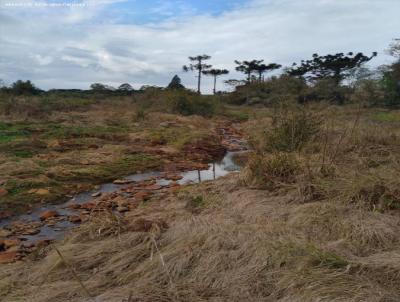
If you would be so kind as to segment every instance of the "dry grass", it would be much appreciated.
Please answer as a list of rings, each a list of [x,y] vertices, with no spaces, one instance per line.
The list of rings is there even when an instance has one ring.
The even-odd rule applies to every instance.
[[[305,145],[302,151],[295,154],[302,168],[290,184],[280,181],[274,185],[285,190],[259,190],[239,185],[241,176],[232,175],[217,181],[187,188],[176,196],[154,201],[122,220],[107,216],[94,217],[90,223],[81,227],[64,242],[56,245],[75,271],[78,277],[96,301],[188,301],[263,301],[300,302],[307,301],[394,302],[400,300],[400,214],[398,208],[371,206],[371,200],[378,200],[377,206],[384,195],[397,196],[400,152],[398,142],[390,138],[400,130],[391,124],[380,124],[386,135],[371,131],[378,126],[370,121],[367,111],[363,112],[330,108],[329,116],[319,135]],[[3,266],[0,272],[0,295],[4,301],[89,301],[69,268],[62,264],[56,251],[51,251],[44,260]],[[366,164],[371,158],[379,164],[371,165]]]

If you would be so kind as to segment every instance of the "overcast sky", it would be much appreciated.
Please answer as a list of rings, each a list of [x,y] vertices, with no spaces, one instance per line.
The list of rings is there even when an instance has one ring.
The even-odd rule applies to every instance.
[[[41,89],[58,88],[88,88],[91,83],[99,82],[116,86],[127,81],[137,88],[144,84],[166,86],[175,73],[180,76],[187,87],[195,87],[195,74],[182,72],[182,65],[187,64],[187,56],[206,53],[212,56],[210,63],[217,67],[227,68],[233,72],[225,78],[243,78],[234,71],[234,60],[263,59],[268,63],[274,62],[289,66],[294,62],[310,58],[313,53],[325,54],[338,52],[361,51],[367,54],[378,51],[380,55],[373,61],[375,65],[391,61],[383,52],[394,38],[400,38],[400,0],[155,0],[140,0],[56,1],[0,0],[0,78],[8,84],[18,79],[31,80]],[[212,80],[208,77],[204,82],[204,91],[211,91]],[[221,83],[219,89],[226,88]]]

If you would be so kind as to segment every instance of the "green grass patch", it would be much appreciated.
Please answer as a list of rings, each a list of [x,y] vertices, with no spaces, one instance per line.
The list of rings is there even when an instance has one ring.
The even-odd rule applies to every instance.
[[[144,171],[149,169],[158,167],[161,163],[160,158],[147,154],[139,154],[129,155],[110,163],[94,166],[90,166],[82,168],[78,167],[68,174],[55,176],[57,180],[68,181],[91,182],[99,183],[113,180],[123,176],[125,176],[136,173],[139,171]]]
[[[19,150],[21,151],[17,151],[13,152],[14,156],[21,158],[30,158],[34,156],[34,155],[31,151],[27,150]]]
[[[90,127],[78,125],[50,124],[52,125],[48,125],[48,130],[45,136],[46,138],[61,139],[84,138],[89,138],[114,139],[120,139],[126,137],[128,129],[124,127],[112,126],[94,126]]]
[[[31,133],[28,128],[27,130],[26,128],[26,124],[15,124],[0,122],[0,143],[6,143],[14,141],[23,138],[30,137]]]
[[[379,112],[374,115],[374,119],[377,121],[382,122],[400,122],[400,115],[399,113],[391,112]]]
[[[168,144],[179,149],[183,148],[187,144],[191,142],[205,137],[205,134],[186,127],[172,127],[170,128],[163,128],[155,129],[150,131],[150,138],[153,140],[158,142],[162,144]]]

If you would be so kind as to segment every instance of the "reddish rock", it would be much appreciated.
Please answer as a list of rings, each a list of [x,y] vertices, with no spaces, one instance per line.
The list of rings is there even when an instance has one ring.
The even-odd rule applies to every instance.
[[[142,191],[137,192],[139,193],[134,194],[134,196],[137,201],[141,201],[149,199],[152,194],[150,192]]]
[[[171,193],[175,193],[179,191],[181,187],[180,185],[176,186],[173,186],[169,188],[169,190]]]
[[[89,214],[83,213],[82,212],[79,216],[81,220],[81,222],[85,222],[89,220]]]
[[[80,223],[82,220],[80,216],[74,215],[72,215],[68,217],[68,220],[72,223]]]
[[[16,261],[18,257],[18,255],[17,251],[13,251],[9,252],[4,252],[0,253],[0,264],[4,264],[11,263]]]
[[[34,235],[40,233],[40,229],[38,228],[29,228],[24,230],[20,233],[23,235]]]
[[[68,208],[73,209],[80,209],[81,207],[81,205],[79,204],[74,204],[76,203],[68,205]]]
[[[165,178],[165,179],[169,180],[178,181],[176,180],[180,180],[184,177],[182,175],[176,174],[167,174]]]
[[[8,193],[8,191],[6,189],[2,188],[0,188],[0,197],[6,196]]]
[[[82,209],[89,210],[93,210],[96,206],[96,204],[92,203],[89,202],[89,203],[82,204],[80,207]]]
[[[157,184],[153,184],[155,185],[150,185],[143,188],[146,190],[153,191],[162,189],[162,186]]]
[[[41,220],[46,220],[50,218],[58,217],[59,215],[59,213],[57,211],[49,210],[50,211],[46,211],[41,214],[40,217]]]
[[[7,211],[0,211],[0,219],[3,219],[11,217],[11,213]]]
[[[36,247],[39,248],[43,248],[47,246],[51,243],[51,240],[45,239],[46,240],[42,240],[36,243]]]
[[[11,248],[12,247],[17,246],[22,242],[18,239],[5,239],[3,242],[4,247],[7,249]]]
[[[193,167],[195,170],[207,170],[209,169],[209,165],[208,164],[198,163],[196,164],[194,164]]]
[[[11,231],[1,228],[0,229],[0,238],[3,237],[7,237],[11,235]]]

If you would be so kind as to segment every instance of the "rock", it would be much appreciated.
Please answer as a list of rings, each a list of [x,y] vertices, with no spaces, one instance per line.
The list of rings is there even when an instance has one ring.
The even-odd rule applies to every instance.
[[[68,208],[73,209],[80,209],[81,207],[81,205],[79,204],[74,204],[76,203],[68,205]]]
[[[3,219],[11,217],[11,213],[7,211],[0,211],[0,219]]]
[[[8,191],[6,189],[2,188],[0,188],[0,197],[2,197],[8,195]]]
[[[184,177],[182,175],[176,174],[167,174],[165,177],[165,179],[169,180],[178,181],[176,180],[180,180]]]
[[[95,207],[96,209],[96,205],[95,203],[87,202],[89,203],[85,203],[80,206],[81,209],[89,210],[90,211],[94,209]]]
[[[12,233],[12,232],[3,228],[0,228],[0,238],[3,237],[3,238],[6,237],[10,236]]]
[[[35,193],[35,194],[43,196],[51,194],[49,193],[51,192],[47,189],[38,189]]]
[[[21,242],[19,239],[6,239],[3,241],[3,245],[4,245],[6,249],[8,249],[12,247],[18,246]]]
[[[39,248],[43,248],[47,246],[51,243],[51,240],[47,239],[43,239],[45,240],[38,241],[36,244],[36,247]]]
[[[196,169],[194,170],[207,170],[209,169],[209,165],[207,164],[201,163],[197,163],[192,166]]]
[[[50,218],[57,217],[59,216],[59,213],[57,211],[49,210],[50,211],[46,211],[41,214],[40,217],[41,220],[46,220]]]
[[[119,212],[120,212],[120,213],[129,211],[129,208],[124,206],[119,206],[115,209]]]
[[[24,242],[26,243],[22,243],[22,247],[25,248],[30,249],[34,247],[35,245],[34,243],[30,242]]]
[[[74,215],[72,215],[68,217],[68,221],[70,221],[72,223],[80,223],[82,220],[80,216]]]
[[[102,195],[102,193],[101,192],[98,192],[94,193],[90,196],[94,197],[98,197]]]
[[[9,252],[4,252],[0,253],[0,264],[3,264],[12,263],[16,261],[18,257],[18,255],[17,251],[13,251]]]
[[[142,191],[137,192],[139,193],[134,194],[134,198],[138,201],[141,201],[148,200],[152,194],[150,192]]]
[[[157,184],[153,184],[155,185],[150,185],[143,188],[146,190],[153,191],[162,189],[162,186]]]
[[[31,229],[27,229],[21,232],[22,235],[35,235],[39,233],[40,233],[40,229],[38,228],[29,228]]]
[[[181,187],[180,185],[176,185],[178,186],[173,186],[168,189],[171,193],[175,193],[179,191]]]
[[[35,194],[43,196],[51,194],[49,193],[51,192],[47,189],[43,189],[43,188],[41,189],[32,189],[27,192],[30,194]]]
[[[161,127],[163,127],[166,128],[164,127],[176,126],[176,123],[171,121],[165,121],[167,122],[162,122],[158,125]]]
[[[129,184],[135,182],[131,180],[121,179],[116,179],[118,180],[114,180],[113,183],[119,185]]]

